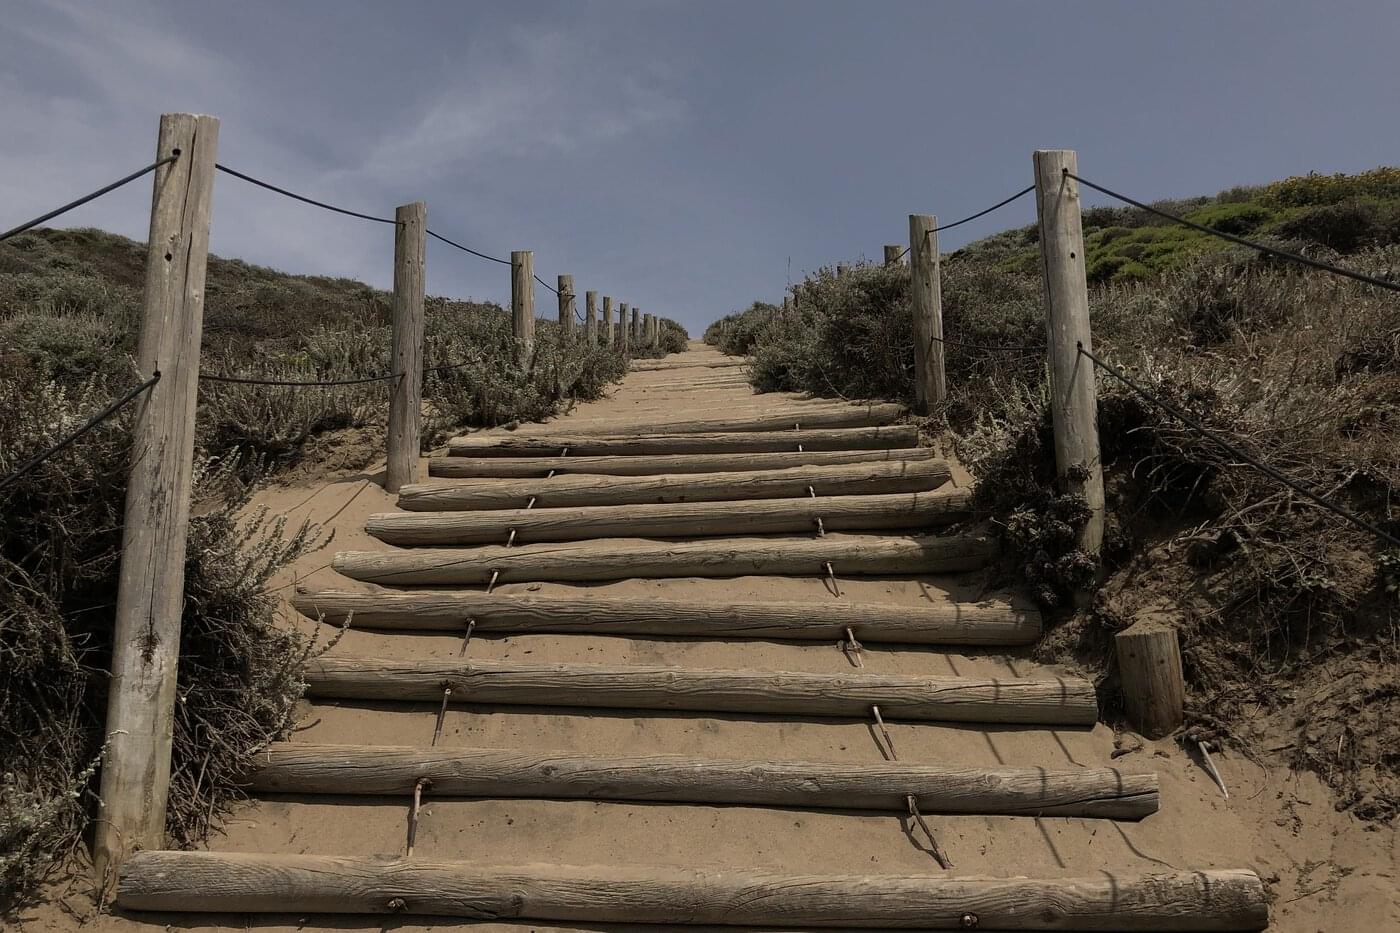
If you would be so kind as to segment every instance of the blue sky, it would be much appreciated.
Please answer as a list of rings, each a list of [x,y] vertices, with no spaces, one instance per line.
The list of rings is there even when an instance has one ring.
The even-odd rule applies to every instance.
[[[151,160],[158,113],[188,109],[221,117],[220,159],[232,167],[352,208],[391,215],[395,204],[422,198],[434,230],[494,255],[534,248],[539,274],[573,273],[577,282],[702,330],[704,324],[757,298],[778,299],[788,279],[828,262],[880,256],[882,243],[903,241],[910,211],[956,220],[1030,183],[1033,148],[1077,148],[1082,175],[1140,197],[1186,196],[1308,171],[1351,171],[1400,162],[1400,73],[1395,57],[1400,5],[1393,2],[904,2],[605,0],[517,2],[29,2],[10,0],[0,37],[0,228],[25,219]],[[319,212],[220,176],[216,184],[212,249],[293,272],[347,275],[385,286],[392,276],[389,229]],[[428,257],[429,292],[500,300],[509,295],[508,270],[434,244]],[[144,181],[64,218],[142,238],[150,187]],[[1032,219],[1033,202],[1026,200],[944,236],[943,249]]]

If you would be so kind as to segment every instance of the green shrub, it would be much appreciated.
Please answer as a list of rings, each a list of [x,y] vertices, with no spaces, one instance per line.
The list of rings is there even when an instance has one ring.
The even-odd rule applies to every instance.
[[[748,309],[724,317],[710,325],[704,333],[704,341],[715,346],[726,354],[738,356],[748,355],[758,339],[760,331],[778,316],[778,306],[756,300]]]

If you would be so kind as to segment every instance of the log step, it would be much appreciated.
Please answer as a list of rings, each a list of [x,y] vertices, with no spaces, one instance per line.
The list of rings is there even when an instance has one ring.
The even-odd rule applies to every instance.
[[[678,418],[630,421],[624,416],[590,419],[570,418],[566,427],[570,433],[603,435],[623,433],[650,434],[669,434],[719,432],[765,432],[801,429],[866,427],[892,424],[907,413],[902,405],[889,403],[833,408],[795,409],[741,417],[728,416],[682,420]],[[520,425],[512,436],[532,436],[556,433],[562,425],[555,424]],[[469,447],[475,442],[486,442],[492,438],[488,435],[464,435],[450,439],[450,445]]]
[[[649,371],[660,370],[669,371],[685,369],[721,369],[740,368],[747,365],[747,360],[743,358],[726,358],[716,360],[697,361],[693,360],[672,361],[666,360],[636,360],[631,363],[629,369],[633,371]]]
[[[815,450],[884,449],[918,446],[918,434],[915,425],[895,425],[879,427],[683,434],[595,435],[574,433],[544,436],[510,436],[472,437],[464,442],[448,444],[448,454],[472,456],[554,456],[567,449],[570,455],[583,456],[621,455],[671,455],[693,453],[728,453]]]
[[[937,488],[950,480],[950,470],[946,461],[926,460],[872,462],[827,466],[805,466],[741,472],[693,473],[616,477],[584,475],[518,480],[481,480],[450,483],[409,484],[401,487],[398,506],[409,511],[445,511],[523,508],[534,498],[534,508],[790,498],[927,491]]]
[[[785,761],[705,758],[679,755],[601,757],[562,752],[466,747],[421,747],[312,744],[277,742],[261,753],[247,783],[252,791],[270,793],[380,795],[407,796],[423,778],[432,796],[650,801],[907,812],[907,795],[913,794],[921,811],[928,813],[1083,817],[1137,820],[1158,811],[1159,801],[1157,775],[1124,773],[1113,769],[953,768],[898,762]]]
[[[715,538],[681,542],[667,542],[644,539],[610,539],[528,545],[516,547],[488,546],[460,549],[421,549],[395,552],[353,551],[336,553],[332,566],[345,577],[385,585],[466,585],[513,582],[605,580],[674,577],[728,577],[746,575],[823,575],[828,562],[836,576],[964,572],[984,566],[996,550],[992,539],[980,536],[875,536],[831,534],[821,538]]]
[[[1268,906],[1262,881],[1250,870],[1179,871],[1124,875],[1102,873],[1086,878],[1025,879],[960,878],[935,875],[804,876],[745,871],[645,867],[534,865],[522,867],[485,867],[475,862],[429,859],[150,850],[130,855],[118,883],[116,902],[122,909],[170,912],[400,914],[470,918],[475,921],[526,920],[595,923],[709,924],[722,926],[966,929],[971,921],[982,930],[1257,931],[1268,926]]]
[[[512,661],[444,660],[420,661],[326,656],[309,661],[305,673],[309,696],[357,700],[441,702],[445,687],[451,687],[450,702],[560,707],[609,708],[868,719],[875,704],[885,719],[1088,726],[1097,721],[1096,695],[1091,681],[1073,676],[1010,679],[938,677],[868,673],[825,674],[776,671],[699,669],[634,665],[531,664]]]
[[[689,600],[602,596],[583,589],[565,596],[487,594],[480,591],[444,592],[408,592],[377,588],[370,592],[325,590],[297,591],[290,602],[305,616],[339,626],[349,619],[354,627],[366,629],[462,631],[468,619],[478,632],[611,634],[814,640],[840,640],[848,628],[862,642],[989,645],[1031,644],[1040,636],[1040,613],[1002,604],[933,604],[911,607],[838,601],[804,602],[697,603]]]
[[[938,459],[938,453],[930,448],[907,448],[891,450],[816,451],[736,454],[692,454],[684,455],[583,457],[563,456],[506,458],[458,456],[431,458],[428,475],[441,478],[511,478],[544,477],[550,474],[642,475],[749,471],[781,469],[803,466],[850,464],[868,462],[906,462]]]
[[[513,531],[515,544],[607,538],[695,538],[731,535],[740,530],[748,534],[812,533],[819,527],[827,531],[860,531],[935,527],[963,520],[971,515],[971,494],[966,490],[936,492],[793,499],[766,499],[732,502],[699,502],[481,511],[376,513],[369,516],[364,527],[373,536],[391,545],[410,546],[503,543]]]

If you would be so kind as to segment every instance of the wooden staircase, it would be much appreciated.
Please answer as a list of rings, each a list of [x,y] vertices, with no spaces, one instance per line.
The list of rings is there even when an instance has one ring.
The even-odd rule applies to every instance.
[[[1039,614],[1011,598],[901,605],[853,599],[841,589],[852,578],[966,573],[984,566],[995,555],[994,541],[974,530],[939,531],[969,518],[969,490],[891,406],[794,399],[764,405],[736,392],[729,410],[696,417],[675,399],[743,384],[738,363],[706,349],[635,366],[628,388],[667,387],[667,404],[644,403],[626,419],[599,417],[458,438],[428,468],[435,481],[403,488],[398,511],[371,515],[365,528],[389,548],[337,553],[333,567],[356,585],[299,590],[291,602],[307,618],[384,633],[461,633],[460,656],[430,660],[329,654],[311,662],[306,675],[313,702],[414,705],[437,723],[407,744],[276,743],[248,779],[253,793],[402,799],[414,828],[424,799],[485,798],[609,801],[882,812],[908,820],[933,855],[924,874],[873,873],[857,851],[846,874],[816,874],[790,863],[749,870],[703,871],[687,863],[497,866],[413,854],[382,858],[313,853],[143,852],[128,859],[117,903],[134,910],[332,913],[397,913],[586,924],[643,923],[926,929],[1256,930],[1268,923],[1263,887],[1252,871],[1228,870],[1116,873],[1113,865],[1083,864],[1081,877],[963,877],[939,865],[959,858],[937,839],[942,813],[1139,820],[1159,809],[1157,776],[1102,767],[1047,768],[1032,760],[987,769],[900,761],[887,722],[1085,727],[1099,716],[1093,683],[1067,674],[937,676],[879,669],[861,643],[899,646],[918,669],[919,645],[1023,646],[1039,637]],[[644,747],[577,751],[442,743],[448,709],[500,706],[663,715],[724,715],[809,723],[864,722],[884,761],[858,754],[819,760],[648,753]],[[500,633],[774,640],[837,643],[851,661],[841,672],[473,658],[472,638]],[[754,576],[822,579],[829,588],[822,598],[697,600],[573,590],[532,593],[524,585]]]

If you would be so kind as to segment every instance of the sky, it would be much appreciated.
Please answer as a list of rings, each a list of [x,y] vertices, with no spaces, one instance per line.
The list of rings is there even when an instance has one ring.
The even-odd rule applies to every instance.
[[[16,224],[152,161],[159,113],[190,110],[220,117],[219,162],[293,190],[356,210],[390,216],[397,204],[425,200],[430,229],[494,256],[531,248],[541,278],[573,273],[579,295],[590,288],[686,325],[696,336],[708,322],[759,299],[779,302],[787,283],[826,263],[880,258],[883,244],[906,241],[908,213],[933,213],[944,223],[977,211],[1031,183],[1031,152],[1038,148],[1075,148],[1082,176],[1142,199],[1189,196],[1311,171],[1350,172],[1400,162],[1399,2],[1328,2],[942,2],[795,0],[514,0],[510,2],[305,0],[47,2],[5,0],[0,54],[0,229]],[[318,211],[222,175],[215,180],[211,250],[290,272],[354,277],[385,287],[392,280],[392,228]],[[507,301],[510,271],[429,241],[428,293]],[[145,179],[54,222],[146,237],[151,186]],[[1033,219],[1033,200],[1027,199],[943,235],[942,251]],[[536,311],[546,317],[554,297],[539,289]]]

